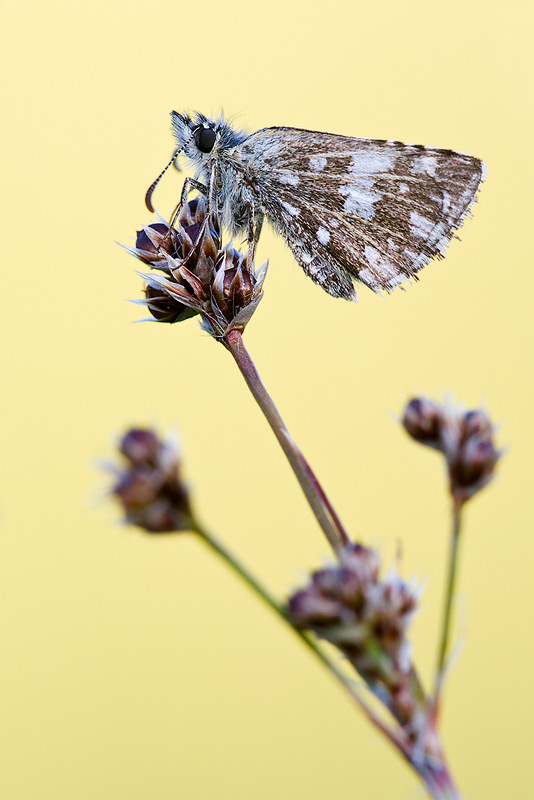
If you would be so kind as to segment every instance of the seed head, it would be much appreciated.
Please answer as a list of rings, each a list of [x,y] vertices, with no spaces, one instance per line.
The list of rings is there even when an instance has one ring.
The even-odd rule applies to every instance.
[[[440,447],[440,438],[442,423],[442,412],[439,406],[432,401],[424,397],[419,397],[411,400],[406,407],[402,422],[406,431],[413,439],[422,444],[439,449]]]
[[[494,428],[487,414],[481,408],[465,412],[461,408],[441,407],[432,401],[422,397],[412,399],[406,407],[403,418],[403,424],[409,435],[417,441],[432,447],[442,452],[447,462],[450,489],[456,503],[462,504],[475,494],[492,479],[495,467],[501,455],[494,445]]]
[[[471,435],[465,441],[461,443],[454,457],[449,460],[449,475],[452,494],[458,503],[464,503],[492,480],[495,467],[500,457],[501,453],[495,449],[491,430],[489,433]]]
[[[267,264],[256,274],[248,254],[242,254],[231,246],[222,247],[219,220],[213,213],[207,220],[205,199],[199,198],[188,202],[180,213],[175,227],[170,228],[164,221],[150,225],[137,233],[136,248],[129,248],[131,253],[155,270],[164,274],[141,274],[147,284],[145,299],[136,302],[146,306],[158,322],[177,322],[198,314],[202,316],[205,328],[216,337],[222,337],[234,329],[242,331],[249,320],[262,297],[262,287]]]
[[[405,636],[408,625],[417,606],[417,595],[413,588],[402,581],[396,572],[380,579],[380,560],[378,552],[354,543],[342,551],[339,565],[312,573],[310,585],[292,595],[287,608],[296,625],[312,631],[338,648],[367,682],[373,687],[380,686],[386,693],[393,712],[405,723],[415,713],[417,704],[410,687],[411,663],[410,648]]]
[[[165,322],[172,323],[182,321],[191,317],[195,316],[198,312],[171,297],[161,289],[148,285],[145,288],[146,305],[154,318],[159,322]]]
[[[120,441],[119,449],[125,461],[124,469],[118,470],[118,479],[111,492],[122,504],[126,521],[151,533],[191,530],[193,517],[189,501],[187,489],[180,476],[180,464],[177,452],[171,442],[161,441],[152,430],[135,428],[129,430]]]
[[[178,233],[174,228],[169,228],[168,223],[160,222],[149,225],[137,232],[135,249],[140,259],[149,265],[166,270],[166,259],[165,254],[174,255],[178,253],[182,245],[181,238]]]
[[[155,467],[157,463],[161,448],[161,444],[156,435],[153,431],[145,429],[138,429],[134,428],[129,430],[123,437],[119,445],[120,453],[130,462],[132,466],[143,466],[143,465]]]
[[[493,432],[492,424],[487,415],[484,411],[480,409],[471,410],[463,414],[461,421],[460,440],[465,443],[471,436],[491,436]]]

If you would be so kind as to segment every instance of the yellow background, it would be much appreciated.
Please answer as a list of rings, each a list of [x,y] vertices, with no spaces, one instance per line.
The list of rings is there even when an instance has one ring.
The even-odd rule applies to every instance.
[[[532,126],[531,13],[526,2],[269,2],[11,2],[1,7],[3,92],[2,153],[2,474],[0,500],[2,554],[1,795],[8,800],[135,800],[188,798],[346,798],[405,800],[421,796],[416,778],[348,703],[340,690],[284,628],[208,551],[189,537],[151,538],[121,526],[97,462],[112,456],[115,436],[131,423],[181,430],[188,478],[199,514],[281,597],[328,557],[328,549],[268,428],[228,354],[201,332],[195,319],[177,326],[130,324],[144,313],[124,300],[142,294],[135,262],[113,242],[131,243],[135,230],[151,219],[143,204],[144,192],[171,154],[170,109],[228,113],[250,130],[280,124],[459,149],[486,159],[489,172],[475,212],[444,262],[428,266],[418,284],[383,301],[362,287],[357,306],[333,300],[307,280],[279,239],[266,229],[258,256],[271,259],[264,299],[245,337],[263,379],[354,537],[381,547],[388,562],[402,541],[405,574],[427,580],[422,609],[412,629],[416,660],[428,682],[434,658],[448,535],[448,504],[439,457],[412,444],[395,423],[406,399],[419,390],[442,399],[450,390],[469,407],[484,402],[500,425],[499,444],[507,448],[497,479],[467,510],[455,636],[461,652],[447,687],[443,738],[464,798],[532,798],[532,437]],[[178,196],[182,177],[171,170],[154,196],[158,208],[168,215]]]

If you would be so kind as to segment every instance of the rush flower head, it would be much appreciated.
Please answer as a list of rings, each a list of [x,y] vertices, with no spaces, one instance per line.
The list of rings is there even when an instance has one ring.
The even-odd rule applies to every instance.
[[[206,205],[203,198],[197,198],[185,204],[178,217],[176,227],[171,227],[162,220],[144,228],[137,233],[136,248],[126,248],[147,265],[163,274],[151,273],[140,273],[147,285],[145,300],[135,301],[146,306],[158,322],[178,322],[200,313],[207,331],[215,337],[222,337],[232,330],[242,331],[250,319],[263,295],[262,289],[267,263],[256,273],[249,253],[242,253],[231,246],[222,247],[219,221],[215,215],[206,216]]]
[[[494,442],[494,427],[485,411],[478,409],[468,411],[449,405],[442,407],[423,396],[410,400],[406,407],[402,422],[407,433],[416,441],[443,452],[447,464],[450,490],[456,503],[461,505],[491,481],[497,463],[502,453],[496,449]]]
[[[301,628],[308,629],[335,646],[341,651],[371,688],[385,698],[388,706],[403,725],[411,722],[418,708],[418,701],[412,690],[412,670],[410,646],[406,638],[406,631],[417,606],[418,592],[403,581],[394,570],[384,577],[380,577],[381,562],[377,552],[358,544],[351,544],[342,551],[339,564],[313,573],[309,585],[294,594],[289,601],[288,608],[291,619]]]
[[[413,439],[425,445],[439,449],[441,448],[440,438],[442,425],[442,411],[440,407],[432,401],[424,397],[419,397],[413,399],[407,404],[402,421],[406,430]]]
[[[132,428],[121,438],[119,448],[125,462],[124,468],[117,470],[117,480],[111,492],[122,505],[127,522],[142,528],[147,532],[156,533],[191,530],[193,518],[187,489],[180,476],[180,463],[177,451],[171,442],[160,440],[152,430]]]
[[[502,453],[496,449],[493,438],[495,428],[483,410],[473,410],[465,413],[455,420],[453,415],[447,420],[444,433],[451,491],[458,505],[464,503],[492,480],[496,465]]]

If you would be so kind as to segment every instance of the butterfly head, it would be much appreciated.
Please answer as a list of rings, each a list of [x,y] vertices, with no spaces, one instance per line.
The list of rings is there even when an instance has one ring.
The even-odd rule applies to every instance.
[[[209,180],[211,160],[219,158],[222,150],[232,147],[244,140],[247,134],[234,131],[222,117],[216,120],[209,119],[199,112],[195,112],[193,117],[173,111],[171,112],[172,128],[176,143],[176,148],[170,161],[149,188],[146,194],[145,201],[149,210],[153,212],[152,195],[160,180],[173,163],[179,170],[177,159],[181,154],[185,155],[195,170],[195,177],[207,184]]]
[[[206,163],[217,148],[217,143],[220,138],[215,121],[208,119],[198,112],[192,118],[186,114],[180,114],[175,111],[171,112],[172,128],[178,152],[182,152],[196,167],[201,167]]]
[[[195,112],[193,116],[172,111],[171,116],[173,133],[175,138],[178,152],[182,152],[196,167],[201,169],[211,160],[218,157],[221,151],[238,144],[246,138],[246,134],[233,130],[223,117],[216,119],[209,119],[199,112]]]

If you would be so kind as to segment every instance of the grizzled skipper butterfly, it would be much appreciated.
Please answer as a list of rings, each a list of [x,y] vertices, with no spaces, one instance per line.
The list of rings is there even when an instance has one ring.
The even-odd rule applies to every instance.
[[[285,241],[305,273],[332,296],[355,300],[354,279],[362,282],[375,291],[389,291],[421,270],[433,257],[442,258],[447,245],[468,214],[485,174],[484,164],[475,157],[450,150],[429,148],[397,141],[364,139],[287,127],[265,128],[251,134],[233,129],[222,116],[213,121],[196,111],[194,117],[172,111],[172,127],[177,147],[172,159],[147,192],[146,203],[152,212],[151,194],[166,170],[182,152],[195,170],[195,177],[185,181],[179,206],[183,205],[190,190],[195,188],[207,197],[208,208],[217,214],[233,235],[246,234],[253,253],[265,216]]]

